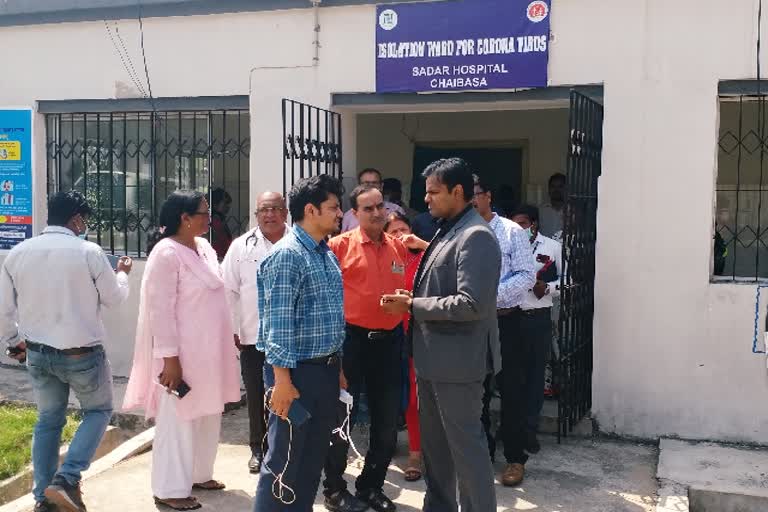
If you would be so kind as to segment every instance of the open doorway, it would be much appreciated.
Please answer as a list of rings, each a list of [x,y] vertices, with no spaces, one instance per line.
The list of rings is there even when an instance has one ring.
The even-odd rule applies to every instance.
[[[410,207],[418,211],[426,211],[426,206],[424,201],[425,191],[425,181],[421,174],[427,166],[438,159],[454,157],[461,158],[468,162],[477,174],[496,191],[495,207],[500,214],[507,215],[521,200],[521,189],[523,169],[523,147],[504,147],[454,147],[450,143],[441,145],[433,143],[429,146],[416,145],[413,154],[413,171],[411,184]]]

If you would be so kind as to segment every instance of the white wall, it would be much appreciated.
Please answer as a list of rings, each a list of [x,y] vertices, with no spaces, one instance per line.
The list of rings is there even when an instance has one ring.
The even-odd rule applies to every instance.
[[[751,354],[755,287],[709,283],[718,121],[717,80],[748,78],[754,75],[756,0],[682,0],[672,3],[661,0],[584,0],[580,2],[553,2],[550,71],[551,85],[603,83],[606,108],[598,235],[593,412],[604,431],[643,437],[666,435],[762,442],[768,440],[768,384],[763,357]],[[310,10],[145,20],[145,40],[154,93],[159,96],[247,94],[250,77],[252,122],[251,197],[261,190],[283,188],[279,100],[285,96],[328,107],[332,92],[369,92],[374,90],[374,6],[320,9],[321,43],[319,66],[300,69],[267,69],[263,66],[308,66],[312,64],[312,14]],[[38,99],[115,97],[116,82],[129,82],[100,22],[0,29],[0,46],[23,49],[14,66],[14,80],[1,79],[0,104],[29,104]],[[348,176],[359,168],[354,129],[365,121],[346,112],[344,165]],[[110,318],[110,331],[117,345],[129,347],[132,334],[126,330],[136,317],[126,309],[126,317]],[[120,22],[122,33],[138,65],[135,21]],[[37,159],[37,176],[44,176],[44,160]]]

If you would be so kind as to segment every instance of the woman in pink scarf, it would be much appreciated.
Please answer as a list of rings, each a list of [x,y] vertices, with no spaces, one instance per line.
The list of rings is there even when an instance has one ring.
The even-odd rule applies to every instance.
[[[193,510],[202,506],[191,494],[193,488],[211,490],[224,489],[223,484],[213,479],[213,470],[219,438],[221,418],[225,403],[238,401],[240,397],[239,376],[231,322],[216,253],[208,242],[200,236],[207,232],[210,217],[205,196],[199,192],[178,191],[171,194],[163,205],[160,214],[160,223],[164,228],[162,237],[152,249],[143,277],[133,366],[125,398],[123,409],[143,408],[148,418],[156,417],[156,431],[153,445],[152,488],[156,503],[177,510]],[[190,388],[184,396],[185,385]]]

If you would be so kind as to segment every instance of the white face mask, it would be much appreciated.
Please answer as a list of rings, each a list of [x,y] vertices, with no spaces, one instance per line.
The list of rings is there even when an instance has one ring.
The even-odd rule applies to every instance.
[[[83,232],[79,233],[77,236],[82,239],[86,240],[89,232],[89,229],[87,225],[81,216],[80,221],[83,226]]]

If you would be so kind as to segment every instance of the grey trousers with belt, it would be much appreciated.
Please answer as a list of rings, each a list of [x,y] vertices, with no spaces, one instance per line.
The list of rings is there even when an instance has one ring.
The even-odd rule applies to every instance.
[[[423,507],[424,512],[458,512],[456,494],[457,486],[462,512],[496,512],[496,501],[493,471],[486,438],[481,420],[482,400],[484,390],[482,381],[467,383],[437,382],[418,378],[419,415],[422,438],[422,453],[425,466],[425,477],[427,489]]]

